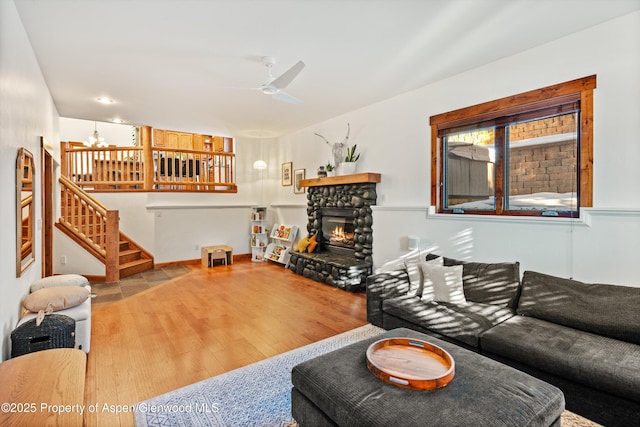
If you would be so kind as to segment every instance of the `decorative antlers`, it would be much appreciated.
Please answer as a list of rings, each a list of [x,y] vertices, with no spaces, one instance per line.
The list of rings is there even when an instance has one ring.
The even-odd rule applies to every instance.
[[[332,154],[334,158],[335,168],[338,168],[344,160],[344,156],[343,149],[345,147],[345,143],[348,141],[350,133],[350,125],[348,122],[348,130],[346,135],[343,141],[334,143],[330,143],[326,138],[316,132],[315,134],[323,139],[326,143],[332,147]]]
[[[344,144],[348,141],[350,133],[350,125],[348,122],[348,130],[344,140],[335,144]],[[327,144],[331,145],[332,143],[327,140],[326,138],[321,135],[317,133],[313,133],[316,135],[322,138]]]

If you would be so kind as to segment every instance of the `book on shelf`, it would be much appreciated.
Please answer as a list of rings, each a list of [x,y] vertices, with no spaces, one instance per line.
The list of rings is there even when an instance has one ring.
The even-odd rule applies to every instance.
[[[252,219],[255,221],[261,221],[265,219],[266,215],[266,208],[254,208],[253,210]]]
[[[271,252],[269,255],[269,259],[276,261],[279,261],[282,256],[286,251],[285,247],[280,245],[276,245],[272,247]]]
[[[283,225],[280,225],[280,226],[274,229],[272,237],[274,237],[284,239],[289,239],[291,234],[291,227],[287,227]]]

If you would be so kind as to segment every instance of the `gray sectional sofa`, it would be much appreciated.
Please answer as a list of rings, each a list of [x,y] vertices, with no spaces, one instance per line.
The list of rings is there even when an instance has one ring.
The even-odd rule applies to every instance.
[[[449,341],[510,365],[559,387],[565,395],[566,408],[606,426],[636,426],[640,419],[640,288],[613,285],[589,284],[526,270],[520,279],[519,263],[488,263],[464,262],[444,257],[444,266],[462,265],[462,282],[466,304],[429,301],[421,297],[423,289],[412,287],[407,269],[399,269],[371,275],[367,280],[367,318],[370,323],[388,329],[407,327]],[[425,258],[434,259],[435,255],[430,254]]]

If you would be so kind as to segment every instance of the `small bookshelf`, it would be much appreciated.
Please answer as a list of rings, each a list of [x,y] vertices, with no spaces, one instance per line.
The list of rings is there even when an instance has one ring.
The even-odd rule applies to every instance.
[[[266,214],[266,208],[262,207],[252,208],[251,215],[250,237],[251,257],[252,261],[257,262],[263,262],[265,259],[265,253],[269,243]]]
[[[286,265],[288,263],[290,256],[290,251],[294,240],[298,231],[298,227],[284,224],[275,224],[271,230],[270,234],[271,242],[267,247],[265,255],[266,259]]]

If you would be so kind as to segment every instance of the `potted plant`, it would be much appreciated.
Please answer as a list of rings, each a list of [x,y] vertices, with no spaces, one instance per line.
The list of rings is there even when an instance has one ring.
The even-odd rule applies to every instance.
[[[360,158],[360,154],[356,153],[357,147],[357,143],[352,146],[347,148],[347,153],[344,160],[341,165],[341,170],[340,175],[352,174],[356,172],[356,161]]]
[[[334,167],[329,161],[326,166],[325,168],[327,173],[327,176],[335,176],[335,172]]]

